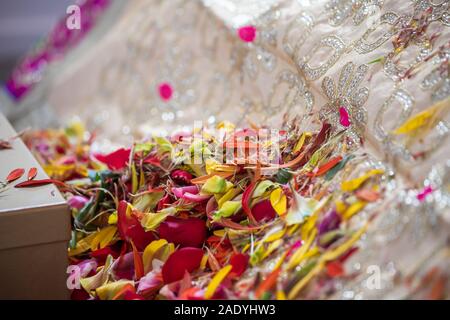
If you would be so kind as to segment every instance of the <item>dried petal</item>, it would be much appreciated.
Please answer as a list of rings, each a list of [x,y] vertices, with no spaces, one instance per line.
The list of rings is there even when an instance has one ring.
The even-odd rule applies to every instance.
[[[60,181],[52,179],[44,179],[40,180],[31,180],[22,182],[16,185],[15,184],[15,188],[24,188],[37,187],[46,185],[50,184],[54,184],[62,187],[66,187],[66,184]]]
[[[34,168],[30,168],[29,172],[28,170],[28,176],[27,174],[28,180],[32,180],[36,177],[37,173],[37,168],[33,167]]]
[[[25,170],[22,168],[17,168],[19,169],[15,169],[10,172],[7,177],[6,180],[7,183],[10,183],[20,178],[24,174]]]

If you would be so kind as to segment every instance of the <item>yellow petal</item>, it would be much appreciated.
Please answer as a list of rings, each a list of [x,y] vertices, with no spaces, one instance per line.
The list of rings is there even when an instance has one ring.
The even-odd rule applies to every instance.
[[[240,192],[239,188],[232,188],[226,192],[218,201],[218,208],[220,209],[224,203],[230,200],[236,196]]]
[[[336,207],[336,212],[340,214],[343,214],[345,211],[347,207],[345,203],[342,201],[337,200],[335,203]]]
[[[302,239],[308,239],[310,234],[314,229],[317,221],[318,219],[318,213],[315,213],[307,219],[307,220],[302,226],[301,231],[301,235]]]
[[[143,261],[144,269],[145,273],[147,273],[151,270],[152,262],[153,259],[158,250],[159,250],[168,244],[168,242],[164,239],[161,239],[153,241],[144,249],[143,256]]]
[[[51,177],[59,177],[64,176],[67,172],[72,171],[75,169],[75,165],[72,164],[68,165],[55,165],[49,164],[51,165],[45,165],[43,168],[46,173]]]
[[[330,251],[325,252],[321,258],[321,260],[326,261],[331,261],[336,259],[346,252],[353,246],[355,242],[359,240],[361,236],[365,233],[368,227],[368,223],[367,223],[357,231],[345,242],[339,246],[334,249]]]
[[[374,169],[372,170],[371,170],[365,174],[357,178],[343,182],[341,186],[341,189],[346,192],[355,190],[359,188],[365,181],[371,177],[377,175],[382,174],[385,172],[383,170],[379,169]]]
[[[269,234],[263,240],[263,242],[272,242],[281,238],[285,234],[286,230],[285,228],[284,228]]]
[[[293,153],[300,151],[300,150],[304,144],[306,137],[311,136],[311,133],[307,132],[304,132],[299,139],[293,150]]]
[[[294,299],[298,294],[309,282],[312,278],[321,272],[325,265],[327,261],[331,261],[336,259],[349,250],[354,244],[367,230],[368,224],[366,223],[363,227],[356,232],[345,242],[341,245],[334,249],[330,251],[325,252],[319,260],[315,267],[292,288],[288,295],[288,299]]]
[[[200,268],[200,270],[204,270],[208,261],[208,254],[204,254],[201,261],[200,266],[199,270]]]
[[[75,248],[71,249],[70,247],[69,250],[69,255],[70,257],[75,256],[91,249],[91,244],[95,237],[96,237],[96,233],[93,233],[82,239],[77,242]]]
[[[118,218],[116,210],[115,212],[111,214],[108,218],[108,224],[112,225],[117,224]]]
[[[279,300],[286,300],[286,296],[284,292],[285,291],[279,290],[276,293],[276,299]]]
[[[214,294],[216,290],[221,283],[229,273],[231,271],[232,267],[231,265],[227,265],[217,272],[213,278],[211,280],[206,290],[204,295],[205,299],[210,299]]]
[[[219,123],[218,123],[216,127],[218,129],[223,129],[228,132],[230,132],[234,130],[235,129],[235,125],[232,123],[228,121],[223,121]]]
[[[291,269],[295,267],[303,260],[305,255],[309,249],[315,238],[317,233],[317,229],[313,229],[313,230],[309,236],[309,237],[296,252],[292,255],[290,261],[289,259],[288,269]]]
[[[204,194],[209,194],[211,195],[225,192],[227,185],[226,180],[220,176],[214,175],[208,179],[202,187],[201,192]]]
[[[155,230],[168,216],[172,214],[171,210],[163,210],[157,213],[144,213],[143,217],[141,220],[141,224],[145,229],[147,231]]]
[[[345,211],[342,216],[343,216],[344,220],[348,220],[349,219],[354,215],[364,208],[367,203],[367,202],[359,200],[349,206],[347,210],[345,210]]]
[[[264,253],[261,260],[266,258],[267,257],[274,251],[284,243],[285,242],[281,239],[278,239],[277,241],[271,242],[267,249]]]
[[[97,296],[102,300],[111,300],[123,287],[127,285],[131,285],[134,286],[134,281],[121,279],[117,281],[108,283],[97,288],[96,291]]]
[[[108,226],[95,233],[95,236],[91,243],[91,251],[94,251],[100,248],[100,249],[106,247],[113,239],[115,235],[117,230],[117,226]]]
[[[220,230],[216,230],[212,233],[216,236],[221,237],[225,236],[226,232],[225,229],[218,229]]]
[[[287,255],[287,252],[284,252],[277,261],[274,268],[271,270],[275,270],[281,267],[281,266],[285,259]]]
[[[132,192],[133,194],[137,192],[138,188],[138,181],[136,169],[134,162],[131,166],[132,184]]]
[[[216,169],[219,164],[219,162],[214,159],[210,158],[209,158],[205,160],[205,169],[207,173],[208,174],[212,174]]]
[[[271,204],[274,209],[277,213],[278,215],[282,215],[286,212],[287,204],[287,199],[281,188],[277,188],[271,192],[270,199]]]
[[[113,257],[109,254],[108,256],[103,267],[99,268],[99,271],[94,276],[80,279],[80,283],[84,290],[89,293],[99,287],[105,284],[108,280],[110,271],[110,267],[113,261]]]
[[[419,129],[433,125],[441,112],[442,111],[449,108],[450,104],[450,98],[445,100],[441,101],[421,112],[413,116],[408,119],[399,127],[392,132],[397,135],[404,134],[408,134],[413,133]]]

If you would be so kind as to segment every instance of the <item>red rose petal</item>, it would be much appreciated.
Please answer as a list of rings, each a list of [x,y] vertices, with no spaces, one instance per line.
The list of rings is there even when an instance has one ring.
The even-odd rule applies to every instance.
[[[269,200],[264,200],[255,204],[252,208],[252,213],[255,219],[259,222],[263,220],[268,221],[273,220],[277,215],[276,211],[273,208]]]
[[[127,164],[129,160],[131,149],[127,149],[121,148],[119,149],[106,155],[99,154],[95,155],[95,158],[101,162],[107,165],[110,170],[119,170],[125,167]]]
[[[249,259],[249,256],[245,254],[239,253],[235,253],[231,256],[230,261],[230,265],[231,263],[232,267],[231,273],[238,277],[244,273],[247,268]]]
[[[161,238],[165,239],[169,242],[174,243],[183,247],[201,247],[206,239],[206,226],[205,222],[201,219],[195,218],[183,219],[169,216],[159,227],[159,234]]]
[[[190,183],[192,178],[193,178],[192,174],[184,170],[177,169],[177,170],[172,171],[171,176],[174,181],[180,184],[185,184],[185,185]]]
[[[171,283],[182,279],[186,271],[190,273],[199,267],[203,256],[203,251],[198,248],[186,247],[180,249],[171,254],[165,263],[162,268],[162,274],[164,283]]]
[[[138,220],[133,216],[127,216],[128,204],[126,201],[120,201],[117,211],[118,219],[117,225],[120,236],[122,240],[128,241],[132,240],[138,250],[139,251],[143,251],[147,245],[155,239],[155,237],[152,232],[148,232],[143,228]]]
[[[71,295],[70,299],[73,300],[87,300],[91,297],[90,296],[84,289],[74,289],[71,293]]]

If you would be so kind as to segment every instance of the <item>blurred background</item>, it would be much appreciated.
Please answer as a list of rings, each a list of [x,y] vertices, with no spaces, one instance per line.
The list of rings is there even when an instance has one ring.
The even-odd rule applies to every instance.
[[[67,6],[75,2],[71,0],[2,0],[0,3],[0,82],[4,82],[18,60],[40,40],[48,34],[56,23],[65,13]]]

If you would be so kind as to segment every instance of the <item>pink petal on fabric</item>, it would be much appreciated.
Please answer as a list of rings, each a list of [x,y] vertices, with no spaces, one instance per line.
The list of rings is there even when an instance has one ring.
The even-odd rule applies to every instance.
[[[198,248],[186,247],[178,250],[171,254],[168,259],[165,263],[162,269],[162,274],[164,283],[171,283],[182,279],[186,271],[190,273],[199,267],[203,256],[203,250]]]
[[[340,123],[345,127],[349,127],[351,123],[350,121],[348,112],[345,107],[341,107],[339,108],[340,118]]]
[[[254,26],[248,25],[249,26],[244,26],[239,28],[238,31],[238,35],[241,40],[245,42],[253,42],[256,36],[256,29]]]
[[[170,100],[173,94],[173,90],[172,86],[168,83],[160,83],[158,87],[159,94],[162,100],[166,101]]]
[[[421,202],[425,201],[426,197],[431,193],[434,191],[433,190],[431,186],[427,186],[418,194],[417,195],[417,199]]]

